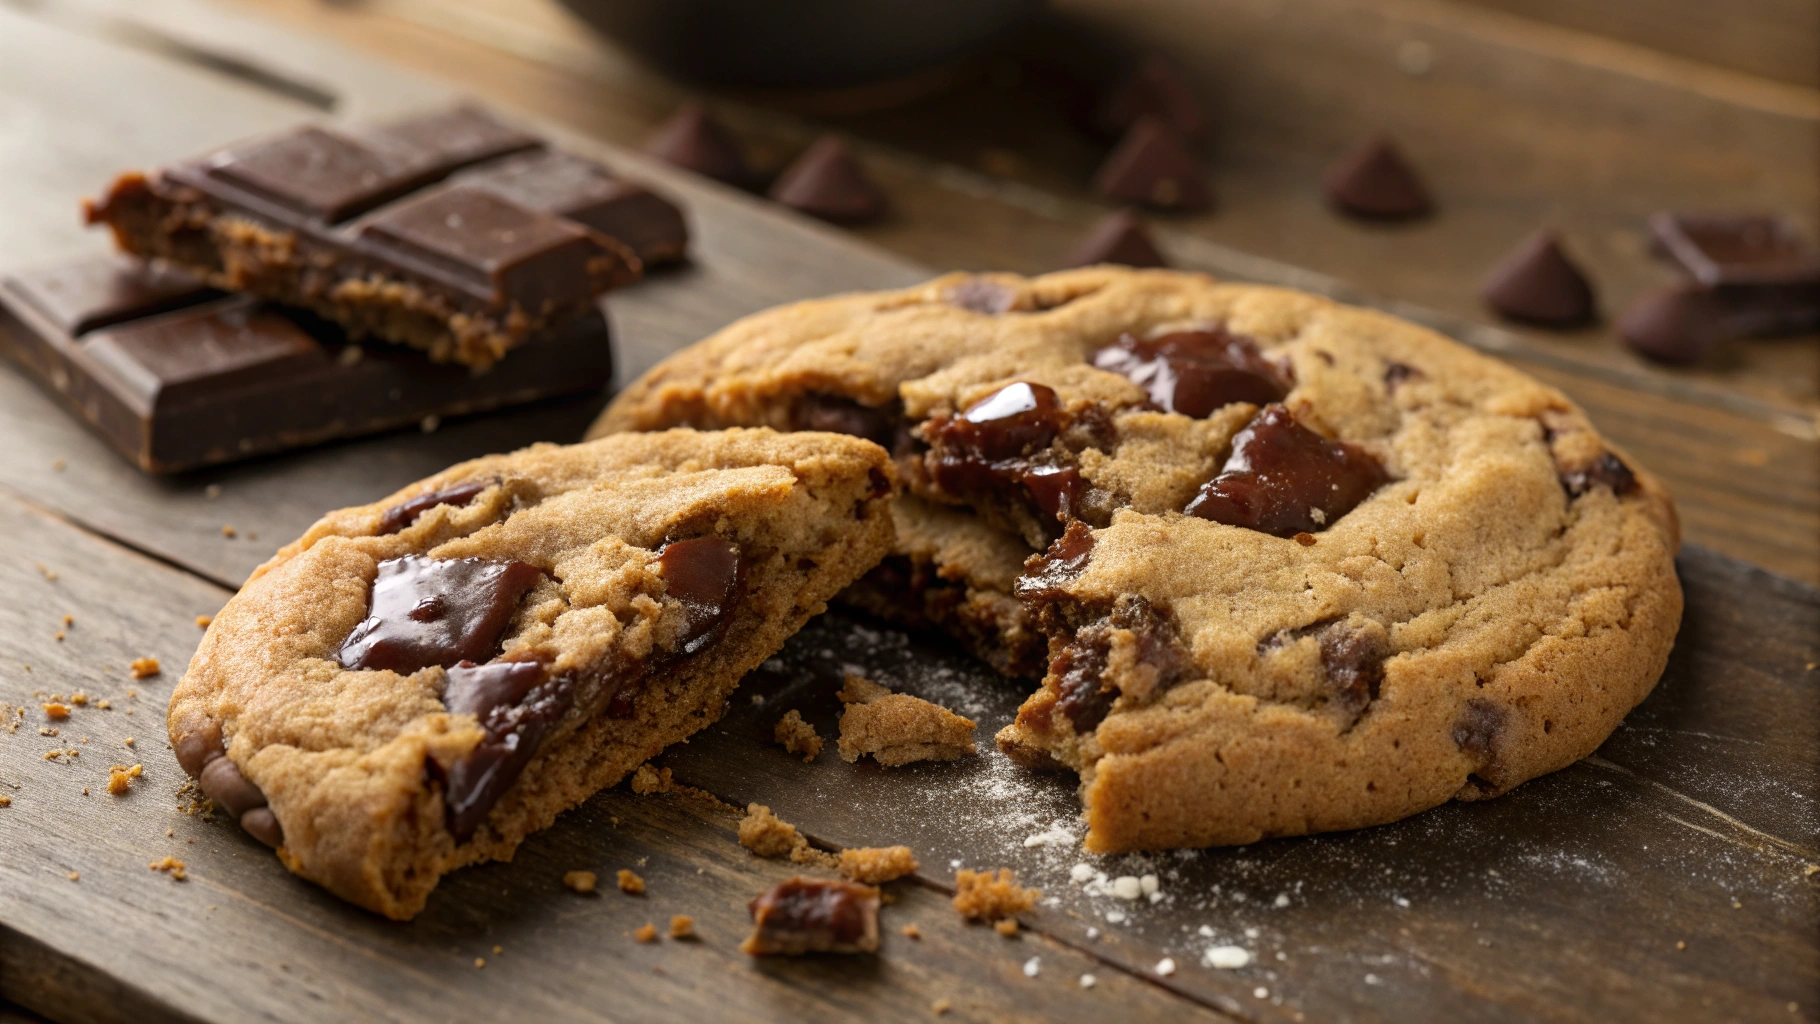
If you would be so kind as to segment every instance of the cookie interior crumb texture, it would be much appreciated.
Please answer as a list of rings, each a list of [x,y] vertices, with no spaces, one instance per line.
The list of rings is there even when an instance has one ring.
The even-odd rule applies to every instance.
[[[441,874],[476,861],[508,858],[525,836],[719,717],[740,677],[768,657],[833,595],[881,559],[891,541],[889,456],[870,442],[838,434],[676,430],[566,446],[543,445],[461,464],[371,505],[330,513],[261,567],[215,617],[169,705],[170,736],[180,761],[208,794],[295,871],[353,902],[400,920],[417,914]]]
[[[788,856],[795,848],[806,843],[794,826],[776,817],[768,807],[756,803],[748,805],[746,814],[737,826],[739,843],[760,857],[773,858]]]
[[[804,762],[812,762],[824,743],[812,724],[805,721],[797,710],[791,709],[779,720],[774,729],[774,740],[792,754],[802,754]]]
[[[924,760],[952,760],[976,752],[973,739],[976,723],[928,701],[905,694],[893,694],[889,690],[858,675],[848,674],[839,696],[846,707],[840,720],[838,746],[841,757],[851,763],[868,754],[882,766],[893,767]]]
[[[975,921],[996,921],[1033,909],[1041,894],[1038,889],[1018,887],[1015,874],[1011,869],[1001,868],[996,873],[962,868],[957,870],[955,880],[956,893],[952,901],[954,908],[965,918]]]
[[[916,871],[919,865],[913,851],[907,846],[898,845],[887,847],[844,848],[839,855],[839,871],[848,879],[865,884],[877,885],[906,876]]]
[[[1096,266],[1037,277],[954,274],[900,291],[837,296],[757,313],[664,361],[618,395],[589,433],[745,425],[846,431],[890,447],[904,492],[892,502],[896,547],[845,599],[903,626],[941,628],[1004,672],[1044,680],[997,743],[1021,764],[1078,773],[1090,852],[1227,844],[1389,822],[1452,799],[1485,799],[1590,754],[1659,679],[1681,617],[1675,507],[1658,481],[1605,441],[1563,393],[1416,324],[1285,289],[1221,283],[1200,274]]]

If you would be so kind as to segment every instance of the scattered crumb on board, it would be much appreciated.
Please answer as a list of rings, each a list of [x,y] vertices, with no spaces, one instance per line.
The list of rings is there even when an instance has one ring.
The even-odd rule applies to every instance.
[[[622,892],[632,895],[642,895],[645,891],[645,882],[640,876],[628,869],[620,869],[617,873],[617,885]]]
[[[1000,868],[996,876],[990,871],[976,872],[962,867],[956,871],[953,905],[962,916],[975,921],[994,921],[1028,911],[1034,907],[1041,894],[1039,890],[1022,888],[1016,884],[1016,876],[1011,869]]]
[[[593,871],[575,870],[564,874],[562,880],[564,886],[579,894],[587,894],[596,892],[598,881],[597,876]]]
[[[821,751],[823,742],[812,724],[805,721],[797,710],[791,709],[775,724],[773,739],[791,754],[802,754],[804,762],[811,762]]]
[[[856,674],[848,673],[838,697],[847,706],[840,719],[838,745],[841,758],[851,763],[868,754],[880,765],[893,767],[924,760],[952,760],[975,752],[974,737],[976,723],[936,704],[905,694],[897,694]]]
[[[839,853],[839,872],[853,881],[875,885],[894,880],[914,872],[920,866],[913,852],[908,846],[899,845],[888,847],[847,848]]]

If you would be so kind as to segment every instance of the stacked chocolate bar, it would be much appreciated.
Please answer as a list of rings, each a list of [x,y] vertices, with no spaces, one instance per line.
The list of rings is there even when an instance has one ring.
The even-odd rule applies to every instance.
[[[37,377],[128,458],[149,472],[170,472],[562,394],[603,388],[611,377],[611,354],[600,296],[685,253],[688,229],[673,203],[465,104],[366,128],[299,127],[151,172],[123,174],[87,211],[89,223],[106,223],[124,252],[0,279],[0,350]]]

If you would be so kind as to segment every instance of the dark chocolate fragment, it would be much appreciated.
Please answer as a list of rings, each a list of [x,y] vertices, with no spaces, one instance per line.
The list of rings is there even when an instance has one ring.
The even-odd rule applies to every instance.
[[[259,807],[251,810],[240,817],[239,822],[242,828],[251,835],[269,847],[276,850],[283,846],[284,837],[283,830],[274,813],[267,807]]]
[[[459,103],[451,107],[417,112],[375,126],[361,133],[362,138],[377,146],[403,149],[418,154],[421,162],[434,165],[442,172],[496,158],[542,147],[543,143],[535,137],[499,121],[482,108],[466,103]]]
[[[1467,700],[1452,729],[1452,738],[1458,749],[1475,759],[1480,770],[1495,759],[1508,715],[1502,706],[1487,699],[1475,697]]]
[[[1113,345],[1098,350],[1091,359],[1096,367],[1123,375],[1146,390],[1152,402],[1166,412],[1175,412],[1201,419],[1224,406],[1238,401],[1261,405],[1282,400],[1290,388],[1283,370],[1262,356],[1252,341],[1217,327],[1209,330],[1181,331],[1142,341],[1131,334],[1122,334]]]
[[[1018,294],[1015,290],[984,277],[975,277],[948,287],[943,294],[944,300],[955,306],[988,315],[1002,315],[1012,310],[1017,302]]]
[[[383,535],[396,533],[411,525],[425,512],[440,505],[464,506],[495,482],[490,480],[468,482],[417,496],[384,510],[381,515],[377,533]]]
[[[253,141],[217,154],[208,161],[206,174],[270,202],[320,221],[337,223],[403,195],[429,181],[428,167],[409,150],[373,147],[349,137],[308,125],[281,135]]]
[[[772,200],[800,211],[835,223],[854,224],[876,220],[884,215],[888,207],[887,198],[842,140],[833,136],[822,136],[781,173],[768,192]]]
[[[1387,390],[1394,393],[1399,386],[1408,381],[1420,379],[1426,376],[1421,370],[1403,363],[1393,361],[1386,364],[1383,377]]]
[[[689,102],[656,131],[644,148],[646,152],[675,166],[742,188],[752,185],[754,175],[731,134],[698,103]]]
[[[1380,629],[1355,628],[1344,621],[1334,621],[1317,631],[1322,663],[1333,692],[1332,700],[1355,720],[1377,696],[1384,675],[1383,662],[1389,651],[1386,634]]]
[[[203,794],[238,821],[247,832],[274,850],[283,845],[283,832],[262,791],[242,774],[237,766],[227,757],[219,723],[212,719],[206,719],[179,737],[174,746],[176,758],[186,773],[196,779]]]
[[[801,431],[821,431],[839,433],[865,438],[890,450],[895,444],[902,425],[902,417],[896,408],[881,408],[868,406],[841,395],[818,392],[809,392],[800,396],[791,408],[790,429]]]
[[[613,175],[595,162],[568,153],[542,152],[474,170],[456,179],[459,183],[485,189],[524,207],[576,222],[621,242],[633,250],[646,267],[683,258],[689,233],[680,208],[642,185]]]
[[[1094,111],[1093,124],[1096,131],[1109,138],[1118,138],[1145,117],[1153,117],[1165,123],[1183,139],[1192,142],[1205,140],[1208,128],[1206,119],[1191,90],[1177,69],[1162,57],[1153,55],[1143,59],[1136,68],[1103,99]]]
[[[1069,457],[1049,449],[1073,419],[1060,405],[1054,390],[1043,385],[1017,381],[975,403],[957,417],[935,417],[923,427],[932,447],[925,464],[934,483],[949,494],[978,501],[994,496],[1030,507],[1044,524],[1061,524],[1078,508],[1086,485],[1077,468],[1061,460]]]
[[[1325,187],[1329,202],[1339,210],[1363,218],[1392,220],[1420,217],[1432,211],[1432,202],[1425,185],[1391,140],[1381,136],[1369,141],[1340,161],[1326,176]]]
[[[795,955],[807,952],[875,952],[878,944],[877,914],[880,902],[877,888],[839,880],[810,879],[796,876],[779,883],[748,903],[755,930],[742,944],[741,950],[751,955]]]
[[[963,449],[981,459],[1002,460],[1028,454],[1051,443],[1067,422],[1066,411],[1061,409],[1055,390],[1044,385],[1016,381],[974,403],[958,417],[949,420],[935,431],[937,440],[946,447]]]
[[[244,301],[228,301],[104,328],[87,336],[81,346],[85,364],[110,381],[146,388],[138,393],[152,412],[189,406],[276,377],[308,373],[319,368],[326,357],[319,342],[293,320],[268,307]]]
[[[1077,733],[1084,734],[1097,728],[1121,694],[1117,685],[1105,677],[1116,631],[1129,631],[1135,642],[1136,663],[1153,674],[1149,691],[1156,694],[1192,677],[1196,668],[1181,646],[1171,622],[1141,597],[1122,598],[1107,615],[1080,628],[1050,664],[1050,673],[1057,681],[1058,698],[1054,707],[1068,718]]]
[[[1144,117],[1137,122],[1101,165],[1094,178],[1094,188],[1098,194],[1107,199],[1165,210],[1199,211],[1212,205],[1204,169],[1177,135],[1163,122],[1153,117]]]
[[[1682,266],[1692,276],[1705,286],[1820,284],[1820,255],[1788,218],[1769,215],[1705,215],[1658,213],[1651,218],[1650,225],[1655,246]]]
[[[192,778],[199,779],[202,771],[210,760],[226,754],[219,723],[212,719],[203,719],[199,725],[188,729],[178,738],[173,747],[175,756],[183,770]]]
[[[1050,519],[1062,522],[1068,521],[1079,506],[1085,484],[1077,467],[1068,466],[1034,465],[1018,474],[1018,478],[1036,508]]]
[[[1160,252],[1142,219],[1134,211],[1122,210],[1108,216],[1097,223],[1069,254],[1064,265],[1074,267],[1102,264],[1115,264],[1138,268],[1166,267],[1169,263]]]
[[[1054,600],[1064,596],[1067,586],[1084,572],[1090,560],[1095,542],[1092,530],[1086,523],[1076,520],[1069,523],[1062,535],[1043,552],[1026,560],[1024,573],[1015,583],[1015,595],[1024,600]]]
[[[380,562],[372,589],[369,616],[353,629],[337,656],[343,667],[358,670],[388,670],[407,675],[429,666],[451,667],[462,661],[486,662],[498,653],[500,638],[516,611],[520,599],[543,577],[540,569],[523,562],[478,559],[435,559],[414,554]]]
[[[237,819],[251,809],[266,806],[267,801],[262,791],[254,784],[246,779],[232,759],[225,755],[210,759],[202,770],[198,782],[203,793]]]
[[[479,665],[464,660],[448,669],[442,702],[451,714],[473,714],[486,732],[482,742],[447,769],[444,790],[447,828],[459,843],[468,840],[537,752],[547,734],[571,708],[574,698],[572,681],[566,677],[547,677],[545,666],[533,661],[505,661]]]
[[[1696,362],[1723,342],[1750,336],[1775,336],[1820,331],[1820,284],[1709,287],[1685,281],[1646,292],[1624,311],[1618,322],[1618,332],[1631,349],[1660,363],[1685,364]]]
[[[143,318],[218,298],[222,295],[181,270],[148,265],[120,254],[109,255],[20,273],[11,279],[11,285],[62,333],[73,337],[128,320]]]
[[[1590,322],[1596,314],[1595,298],[1590,284],[1582,272],[1566,254],[1554,232],[1545,229],[1535,232],[1504,257],[1491,271],[1480,290],[1483,301],[1497,313],[1511,319],[1553,327],[1572,327]]]
[[[1186,514],[1287,538],[1299,532],[1319,533],[1351,510],[1390,479],[1376,459],[1357,446],[1324,438],[1298,423],[1284,405],[1269,405],[1234,438],[1232,452],[1220,474],[1206,484],[1184,510]]]
[[[742,583],[742,563],[740,551],[733,543],[717,537],[699,537],[667,543],[658,555],[658,568],[666,583],[666,596],[679,600],[689,616],[678,649],[679,654],[695,654],[712,642],[734,606]]]
[[[1587,467],[1561,472],[1560,479],[1570,498],[1577,498],[1595,486],[1605,486],[1618,496],[1623,496],[1635,491],[1638,485],[1634,472],[1617,456],[1610,452],[1604,452],[1591,464]]]

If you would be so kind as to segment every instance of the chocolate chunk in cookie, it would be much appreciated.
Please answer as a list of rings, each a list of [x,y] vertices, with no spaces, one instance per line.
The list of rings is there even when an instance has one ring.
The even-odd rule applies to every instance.
[[[667,585],[666,595],[680,601],[686,610],[687,618],[680,646],[682,654],[693,654],[705,647],[725,620],[737,598],[741,583],[742,558],[737,546],[717,537],[700,537],[668,543],[658,555],[657,566]]]
[[[878,889],[846,881],[813,879],[796,876],[779,883],[750,902],[749,907],[755,931],[741,944],[741,950],[751,955],[796,955],[809,952],[855,953],[876,951],[878,944],[877,918],[880,901]]]
[[[451,560],[410,555],[381,562],[371,588],[370,613],[348,636],[337,657],[346,669],[377,669],[408,673],[430,666],[450,666],[462,661],[488,661],[498,652],[499,638],[511,619],[521,598],[544,576],[540,570],[524,562],[470,558]]]
[[[1262,357],[1252,340],[1234,335],[1220,328],[1206,330],[1180,331],[1145,340],[1128,333],[1092,356],[1094,366],[1123,375],[1146,390],[1152,402],[1163,410],[1203,419],[1218,408],[1238,401],[1260,405],[1280,401],[1289,391],[1286,371]]]
[[[1618,496],[1624,496],[1634,491],[1638,487],[1636,475],[1623,460],[1607,450],[1586,467],[1561,471],[1560,480],[1570,497],[1579,497],[1596,486],[1605,486]]]
[[[1185,510],[1186,514],[1283,537],[1323,531],[1390,479],[1375,458],[1356,446],[1327,439],[1299,424],[1284,405],[1269,405],[1234,438],[1233,451],[1219,475],[1205,485]]]
[[[472,481],[414,497],[389,508],[381,513],[378,532],[382,534],[396,533],[413,524],[422,514],[439,505],[465,506],[492,484],[492,481]]]
[[[1081,628],[1050,664],[1050,675],[1057,680],[1058,696],[1055,708],[1070,720],[1077,733],[1087,733],[1098,727],[1121,695],[1128,694],[1143,702],[1194,674],[1194,665],[1182,649],[1170,621],[1140,596],[1121,599],[1107,614]],[[1123,646],[1122,660],[1114,651]],[[1127,662],[1115,667],[1115,659]]]
[[[573,705],[573,681],[562,677],[548,680],[544,665],[534,661],[504,661],[481,665],[465,661],[447,670],[443,702],[451,714],[473,714],[485,731],[486,739],[448,768],[444,795],[448,830],[459,842],[468,840],[506,790],[510,788],[539,749],[546,734]]]

